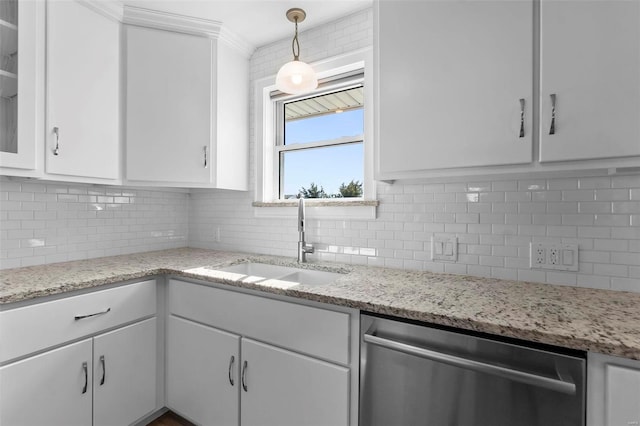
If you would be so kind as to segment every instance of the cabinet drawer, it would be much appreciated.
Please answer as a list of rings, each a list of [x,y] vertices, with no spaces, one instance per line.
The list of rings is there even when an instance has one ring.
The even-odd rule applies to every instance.
[[[119,287],[37,304],[0,312],[0,363],[5,361],[78,338],[92,334],[151,315],[156,314],[156,286],[155,279]],[[76,320],[76,317],[87,316]],[[108,311],[107,313],[91,315]]]
[[[169,308],[171,313],[227,331],[328,360],[345,364],[349,364],[349,314],[332,311],[281,301],[195,284],[171,280],[169,287]]]

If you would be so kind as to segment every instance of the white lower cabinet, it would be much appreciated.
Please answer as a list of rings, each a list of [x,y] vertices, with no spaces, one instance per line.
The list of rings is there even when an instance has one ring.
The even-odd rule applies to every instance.
[[[158,359],[155,279],[25,306],[0,306],[0,410],[0,426],[88,426],[116,426],[133,424],[162,407],[157,404]]]
[[[96,426],[129,425],[156,410],[156,318],[147,320],[28,358],[0,367],[0,425],[18,425],[85,426],[92,424]]]
[[[129,425],[154,411],[156,407],[156,319],[152,318],[99,336],[94,338],[93,393],[93,426]]]
[[[349,369],[245,338],[242,341],[241,408],[242,426],[261,426],[332,425],[336,426],[349,424]]]
[[[588,353],[587,409],[587,426],[627,426],[640,424],[640,361],[592,353]]]
[[[336,426],[357,424],[357,417],[351,408],[357,399],[357,361],[350,350],[349,314],[338,312],[194,284],[171,280],[169,290],[169,315],[167,329],[167,407],[199,425],[286,426]],[[326,315],[324,323],[311,323],[308,318],[316,318]],[[318,344],[325,347],[326,351],[312,349]],[[276,322],[288,323],[288,327],[277,327]],[[315,333],[314,326],[322,328],[322,332]],[[350,354],[342,359],[341,351]]]
[[[174,411],[194,422],[203,425],[239,425],[239,377],[238,373],[240,342],[239,336],[170,315],[167,325],[167,405]]]
[[[87,339],[28,358],[0,368],[0,425],[48,425],[85,426],[91,424],[92,408],[92,339]]]

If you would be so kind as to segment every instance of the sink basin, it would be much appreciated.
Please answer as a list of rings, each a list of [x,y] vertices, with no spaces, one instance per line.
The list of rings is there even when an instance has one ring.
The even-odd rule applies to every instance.
[[[251,262],[234,265],[216,270],[224,273],[224,278],[231,279],[237,281],[252,283],[258,283],[262,285],[283,288],[289,288],[299,285],[317,286],[332,283],[342,275],[338,273],[312,270]]]
[[[330,272],[310,270],[299,270],[297,271],[279,278],[277,279],[284,281],[293,282],[301,284],[314,286],[328,284],[334,282],[341,274]]]
[[[220,271],[229,272],[256,277],[260,277],[263,279],[286,275],[296,271],[295,268],[259,263],[250,262],[246,263],[243,263],[219,269]]]

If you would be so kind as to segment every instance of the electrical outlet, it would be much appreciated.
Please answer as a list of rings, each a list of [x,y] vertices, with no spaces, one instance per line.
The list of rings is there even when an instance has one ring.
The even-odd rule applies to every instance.
[[[537,265],[542,265],[546,263],[546,251],[544,248],[540,247],[536,247],[534,252],[534,250],[532,250],[531,258],[532,256],[533,262]]]
[[[530,268],[572,271],[578,271],[578,244],[572,244],[536,243],[530,243]]]

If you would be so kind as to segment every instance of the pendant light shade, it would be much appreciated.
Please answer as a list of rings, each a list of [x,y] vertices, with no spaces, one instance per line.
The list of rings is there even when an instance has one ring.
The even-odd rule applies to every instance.
[[[293,60],[283,65],[278,72],[276,79],[276,87],[279,91],[290,94],[301,94],[316,89],[318,85],[318,80],[311,66],[299,60]]]
[[[293,60],[283,65],[280,69],[276,77],[276,88],[280,91],[289,94],[302,94],[316,89],[318,85],[318,80],[311,66],[306,63],[299,60],[299,52],[300,50],[298,38],[298,22],[302,22],[306,17],[304,10],[298,8],[288,9],[286,15],[288,20],[295,23],[295,34],[292,42]]]

